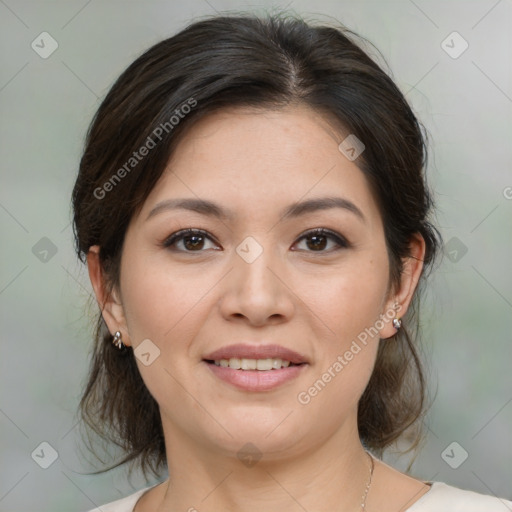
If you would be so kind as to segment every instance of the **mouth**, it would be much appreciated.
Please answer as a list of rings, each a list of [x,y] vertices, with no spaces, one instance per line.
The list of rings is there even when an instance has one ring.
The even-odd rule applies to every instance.
[[[274,390],[295,379],[307,368],[308,363],[295,364],[288,361],[284,361],[268,359],[261,360],[241,359],[240,365],[244,364],[245,368],[234,368],[230,366],[231,360],[227,361],[228,365],[224,366],[219,362],[206,360],[204,362],[217,382],[221,382],[237,389],[249,392],[268,392]],[[264,369],[269,367],[270,362],[276,361],[275,366],[280,368]],[[235,361],[234,366],[238,366]],[[255,369],[251,368],[256,365]]]
[[[236,388],[246,391],[259,392],[272,390],[298,377],[309,364],[305,357],[296,352],[277,345],[256,345],[238,344],[222,348],[206,356],[202,361],[208,366],[214,377]]]
[[[213,364],[225,368],[229,368],[237,370],[249,371],[253,370],[262,371],[272,371],[295,366],[300,366],[307,363],[294,363],[288,360],[285,360],[278,358],[252,359],[248,358],[233,358],[235,357],[228,359],[204,360],[209,364]]]

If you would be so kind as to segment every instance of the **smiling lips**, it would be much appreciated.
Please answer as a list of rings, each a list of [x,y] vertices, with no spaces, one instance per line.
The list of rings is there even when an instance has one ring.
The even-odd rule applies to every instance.
[[[259,345],[235,344],[217,350],[207,355],[204,359],[215,376],[236,387],[249,391],[268,391],[296,377],[308,364],[306,358],[294,351],[278,345]]]

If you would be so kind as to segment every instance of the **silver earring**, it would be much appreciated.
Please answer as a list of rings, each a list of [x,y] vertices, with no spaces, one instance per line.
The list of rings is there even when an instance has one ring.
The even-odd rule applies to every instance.
[[[120,350],[124,348],[125,346],[122,341],[122,335],[120,331],[116,331],[116,332],[113,338],[113,342],[112,343]]]
[[[398,331],[401,328],[402,324],[402,320],[399,318],[394,318],[392,323],[393,323],[394,328]]]

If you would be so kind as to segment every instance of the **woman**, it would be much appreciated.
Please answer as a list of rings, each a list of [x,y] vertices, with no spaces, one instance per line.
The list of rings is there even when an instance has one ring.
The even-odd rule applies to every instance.
[[[145,52],[117,80],[100,107],[90,128],[73,195],[77,252],[86,263],[100,309],[89,381],[80,405],[84,419],[91,428],[127,451],[122,462],[139,461],[142,471],[168,469],[169,479],[100,508],[103,512],[246,511],[427,511],[454,510],[493,512],[511,510],[512,503],[435,482],[419,481],[379,461],[384,449],[406,435],[420,442],[420,423],[426,409],[424,377],[416,345],[418,290],[434,261],[441,238],[429,220],[432,203],[424,175],[426,152],[420,125],[392,80],[353,40],[356,35],[343,28],[317,27],[289,17],[220,16],[197,22]]]

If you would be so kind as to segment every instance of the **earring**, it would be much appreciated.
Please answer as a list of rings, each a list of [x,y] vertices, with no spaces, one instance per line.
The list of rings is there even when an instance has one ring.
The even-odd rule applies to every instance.
[[[399,318],[394,318],[392,323],[393,323],[394,328],[398,331],[401,328],[402,324],[402,320],[398,317]]]
[[[125,346],[122,341],[122,335],[120,331],[116,331],[115,335],[114,335],[112,343],[120,350],[124,348]]]

